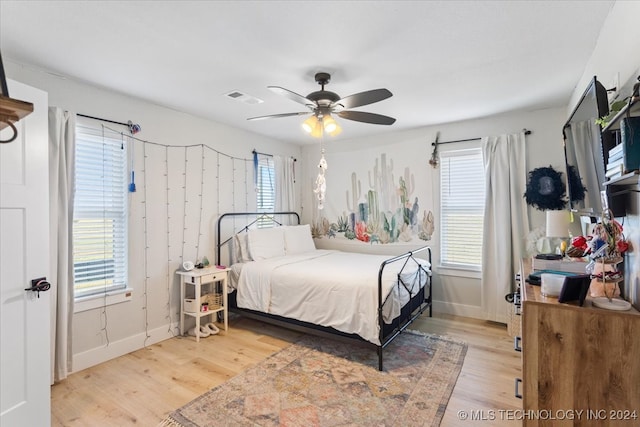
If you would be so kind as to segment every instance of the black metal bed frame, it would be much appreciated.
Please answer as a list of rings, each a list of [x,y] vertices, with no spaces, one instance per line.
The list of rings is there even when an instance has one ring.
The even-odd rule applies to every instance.
[[[376,347],[378,358],[378,370],[383,371],[383,350],[418,317],[428,309],[429,317],[432,317],[432,284],[433,276],[428,272],[415,260],[414,255],[425,252],[428,254],[428,259],[430,266],[432,262],[431,247],[425,246],[416,250],[388,259],[381,263],[378,274],[378,321],[380,328],[380,345],[368,341],[356,334],[348,334],[335,329],[280,316],[237,307],[235,293],[229,296],[229,307],[230,311],[239,313],[247,317],[294,330],[347,341],[357,341],[366,345]],[[393,320],[391,324],[384,323],[383,314],[382,277],[385,267],[390,264],[398,262],[404,262],[398,274],[398,285],[406,286],[401,279],[402,272],[411,259],[425,275],[427,282],[415,295],[411,296],[409,302],[402,307],[400,315]],[[236,234],[248,231],[250,227],[262,219],[272,221],[279,226],[284,224],[274,218],[285,216],[294,217],[300,223],[299,215],[295,212],[242,212],[238,213],[225,213],[218,218],[216,240],[216,256],[217,264],[220,265],[222,248],[231,241]],[[222,241],[222,220],[229,217],[246,217],[255,216],[254,220],[238,229],[234,229],[230,237]]]

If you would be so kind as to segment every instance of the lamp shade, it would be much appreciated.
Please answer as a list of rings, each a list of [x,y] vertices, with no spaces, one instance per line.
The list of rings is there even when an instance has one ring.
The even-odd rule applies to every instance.
[[[316,138],[320,138],[323,136],[324,132],[322,122],[321,120],[317,120],[315,125],[313,129],[310,134],[311,136]]]
[[[327,115],[327,116],[323,118],[324,129],[327,133],[331,134],[333,132],[337,129],[337,124],[335,120],[329,115]]]
[[[314,115],[304,121],[302,124],[303,129],[308,133],[312,133],[318,123],[318,118]]]
[[[547,210],[546,213],[546,237],[551,237],[562,238],[570,236],[570,212],[563,210]]]
[[[331,136],[335,136],[341,133],[342,131],[342,129],[338,123],[334,121],[335,123],[335,128],[330,132],[327,131],[327,133]]]

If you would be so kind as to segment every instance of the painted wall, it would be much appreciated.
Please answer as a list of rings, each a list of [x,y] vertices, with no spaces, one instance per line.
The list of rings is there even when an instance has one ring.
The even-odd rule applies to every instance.
[[[436,228],[431,240],[426,242],[415,237],[411,242],[382,245],[324,237],[315,241],[318,247],[396,255],[426,244],[432,247],[435,272],[434,299],[434,310],[472,317],[481,318],[481,297],[480,280],[476,275],[438,269],[439,227],[439,170],[431,167],[428,162],[431,157],[432,148],[431,143],[435,138],[436,132],[440,131],[440,141],[463,139],[517,132],[525,128],[533,132],[527,138],[527,170],[550,165],[560,171],[564,171],[564,155],[562,143],[562,127],[566,117],[566,108],[559,107],[545,110],[514,112],[480,119],[427,127],[362,139],[356,139],[334,143],[329,139],[326,143],[327,179],[326,201],[324,210],[318,212],[312,191],[318,170],[317,165],[320,155],[320,145],[303,147],[303,157],[307,173],[303,187],[303,222],[316,222],[323,216],[334,223],[338,216],[348,214],[353,206],[354,185],[352,173],[360,183],[360,199],[364,201],[368,191],[374,188],[373,173],[376,168],[380,169],[384,161],[397,187],[400,177],[408,177],[411,203],[418,199],[420,221],[425,210],[434,212]],[[544,226],[544,212],[529,208],[529,215],[532,228]],[[479,142],[442,145],[442,150],[467,148]]]
[[[599,81],[608,89],[614,87],[620,87],[631,79],[635,79],[640,73],[640,25],[637,20],[640,15],[640,1],[619,1],[615,2],[602,28],[597,42],[591,57],[586,66],[583,74],[575,88],[568,105],[568,114],[573,110],[593,76],[597,76]],[[627,92],[621,96],[628,96]]]
[[[177,147],[167,148],[138,141],[134,142],[135,152],[136,192],[129,195],[129,285],[134,289],[132,298],[126,302],[76,313],[74,317],[73,339],[74,371],[105,361],[177,334],[176,324],[179,320],[179,283],[175,274],[183,259],[194,261],[204,255],[214,263],[215,223],[219,212],[255,210],[255,194],[253,185],[252,150],[300,158],[300,147],[246,132],[116,93],[20,65],[5,57],[5,69],[7,77],[49,92],[49,104],[75,112],[122,122],[129,120],[142,125],[142,132],[135,136],[143,140]],[[118,131],[127,130],[116,125],[107,124]],[[216,150],[228,155],[217,155]],[[201,183],[204,190],[200,198]]]
[[[602,29],[596,46],[581,78],[572,96],[569,106],[569,112],[578,101],[588,82],[594,75],[608,88],[616,86],[621,88],[619,96],[623,98],[630,95],[632,87],[640,73],[640,25],[638,21],[640,14],[640,1],[616,1]],[[625,260],[625,296],[633,303],[636,308],[640,310],[640,199],[636,193],[632,192],[625,197],[628,215],[620,220],[624,227],[624,233],[630,244],[630,249]]]

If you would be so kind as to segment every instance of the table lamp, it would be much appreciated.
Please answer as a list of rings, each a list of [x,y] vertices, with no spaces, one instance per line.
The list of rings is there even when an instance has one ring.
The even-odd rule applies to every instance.
[[[548,241],[547,247],[549,247],[549,252],[558,252],[556,251],[552,251],[551,248],[556,248],[560,247],[560,251],[563,256],[566,250],[567,244],[567,240],[570,236],[570,224],[571,220],[569,211],[563,210],[548,210],[546,213],[546,232],[545,234]],[[561,245],[564,241],[565,245]]]

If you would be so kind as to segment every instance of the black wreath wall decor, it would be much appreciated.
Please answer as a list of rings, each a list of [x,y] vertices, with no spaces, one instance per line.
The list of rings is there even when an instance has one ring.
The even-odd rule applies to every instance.
[[[529,172],[529,178],[524,196],[526,200],[527,204],[541,210],[560,210],[566,208],[566,187],[562,177],[562,173],[557,171],[552,166],[537,168]]]

